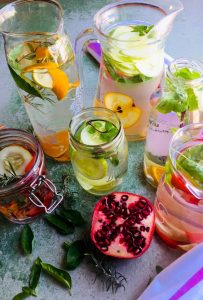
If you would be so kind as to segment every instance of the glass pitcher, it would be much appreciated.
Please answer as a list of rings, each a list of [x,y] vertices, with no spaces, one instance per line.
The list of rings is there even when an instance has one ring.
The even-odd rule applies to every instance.
[[[76,41],[76,54],[81,57],[81,49],[85,41],[97,37],[101,45],[102,53],[97,91],[93,102],[93,106],[98,107],[105,107],[116,112],[122,123],[128,140],[139,140],[145,138],[146,134],[146,129],[150,108],[150,98],[162,85],[164,74],[164,46],[165,40],[171,28],[177,13],[183,9],[182,4],[177,0],[174,1],[132,0],[120,1],[103,7],[94,17],[94,29],[89,28],[79,35]],[[81,59],[79,59],[79,66],[82,78],[82,72]]]
[[[3,35],[6,56],[9,70],[18,88],[19,93],[24,104],[35,132],[45,153],[56,160],[63,161],[69,160],[68,147],[68,126],[72,116],[82,108],[81,102],[76,101],[76,89],[79,85],[78,75],[76,69],[74,56],[69,38],[65,32],[63,26],[63,11],[59,3],[53,0],[31,0],[27,1],[19,0],[3,7],[0,11],[0,30]]]
[[[158,233],[163,240],[171,246],[183,249],[184,250],[188,250],[197,244],[203,241],[203,124],[190,124],[178,130],[171,141],[169,149],[169,158],[166,164],[165,170],[165,174],[162,178],[158,186],[157,194],[155,202],[156,222],[156,228]]]
[[[183,58],[179,59],[175,60],[169,65],[166,75],[166,81],[163,93],[158,97],[151,99],[152,107],[148,123],[144,159],[144,169],[145,175],[149,183],[156,188],[164,172],[164,167],[168,154],[170,141],[175,131],[187,124],[203,122],[203,65],[200,61],[194,60],[190,60]]]

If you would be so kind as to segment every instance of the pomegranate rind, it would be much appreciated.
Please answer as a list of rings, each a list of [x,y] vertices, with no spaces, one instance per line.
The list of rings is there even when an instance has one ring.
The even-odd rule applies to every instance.
[[[144,254],[150,246],[152,239],[155,227],[155,215],[153,206],[150,201],[146,198],[142,196],[135,194],[127,192],[115,192],[101,198],[97,203],[94,209],[92,220],[91,231],[90,235],[92,241],[99,250],[106,255],[119,258],[137,258]],[[122,207],[123,203],[126,203],[126,214],[122,215],[122,212],[118,213],[115,212],[116,208],[109,208],[108,203],[110,197],[114,197],[114,201],[119,202],[119,207]],[[129,241],[129,243],[133,243],[133,252],[128,250],[132,248],[126,240],[126,231],[127,229],[127,235],[132,235],[132,241]],[[141,220],[139,220],[138,215],[144,216],[144,208],[149,207],[150,213]],[[141,199],[147,204],[142,209],[136,206]],[[105,213],[109,214],[111,213],[116,214],[116,220],[112,223],[111,217],[107,217]],[[144,246],[142,247],[135,244],[140,238],[145,240]],[[127,223],[131,218],[135,218],[136,220],[135,224],[127,225]],[[136,254],[134,250],[141,247],[141,252]],[[126,196],[129,198],[126,200],[121,200],[121,196]],[[144,232],[140,230],[141,226],[145,228]],[[108,240],[112,242],[107,247]],[[109,228],[105,235],[105,228]],[[137,211],[132,212],[132,209],[137,209]],[[111,236],[114,235],[114,238],[111,240]],[[101,243],[106,244],[102,246]],[[133,230],[134,233],[130,232]],[[139,233],[137,238],[138,231]],[[126,226],[130,226],[129,228]],[[99,236],[100,234],[101,238]]]

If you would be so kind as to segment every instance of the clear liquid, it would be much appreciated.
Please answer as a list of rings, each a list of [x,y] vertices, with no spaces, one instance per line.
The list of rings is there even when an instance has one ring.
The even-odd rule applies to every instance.
[[[151,107],[150,103],[150,99],[160,86],[163,75],[164,61],[164,56],[163,45],[156,43],[155,37],[138,36],[140,35],[136,32],[127,32],[129,28],[135,28],[129,25],[127,26],[118,26],[112,30],[109,34],[111,37],[119,40],[112,40],[111,46],[103,45],[103,59],[100,67],[99,82],[97,93],[94,102],[95,107],[102,106],[110,109],[116,112],[122,123],[128,140],[137,140],[145,138],[146,134],[146,125],[148,120]],[[121,34],[113,36],[112,32],[119,32],[120,29]],[[122,33],[123,27],[126,32]],[[118,41],[122,38],[122,42]]]
[[[21,97],[26,109],[35,132],[40,142],[45,153],[57,160],[65,161],[69,159],[68,148],[68,128],[71,118],[81,107],[80,103],[76,103],[76,88],[79,84],[78,75],[76,69],[73,52],[67,36],[59,36],[57,35],[51,38],[45,38],[22,43],[17,45],[8,51],[7,56],[8,63],[11,70],[11,74],[16,82],[16,76],[18,80],[17,83]],[[20,86],[18,83],[20,79]]]
[[[73,145],[71,148],[71,160],[75,175],[78,181],[83,188],[90,193],[98,195],[102,195],[112,191],[116,189],[123,182],[123,177],[127,171],[128,149],[127,143],[124,135],[122,135],[120,142],[116,147],[114,143],[113,145],[106,150],[102,145],[104,145],[112,139],[113,140],[115,136],[117,129],[111,122],[108,122],[112,127],[112,133],[114,130],[114,133],[110,139],[109,135],[107,139],[104,132],[101,140],[99,136],[101,134],[97,132],[92,133],[93,137],[91,145],[91,149],[89,151],[81,149],[75,149]],[[91,137],[89,136],[92,134],[84,135],[84,130],[86,130],[88,125],[87,122],[83,122],[76,132],[75,137],[80,143],[85,144],[85,139],[90,141]],[[102,120],[94,120],[94,122],[100,121]],[[102,122],[107,123],[104,119]],[[103,127],[101,130],[105,131]],[[88,141],[88,146],[90,143]]]

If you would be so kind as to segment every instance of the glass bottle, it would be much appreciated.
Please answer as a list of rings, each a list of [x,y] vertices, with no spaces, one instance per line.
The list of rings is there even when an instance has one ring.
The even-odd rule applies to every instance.
[[[165,173],[158,186],[155,203],[156,223],[156,229],[161,238],[170,246],[180,248],[184,250],[188,250],[197,244],[203,241],[203,124],[190,124],[178,130],[172,139],[169,148],[169,157],[166,164]]]
[[[60,161],[69,161],[68,126],[72,116],[82,108],[82,106],[78,98],[76,102],[76,89],[79,85],[79,81],[73,52],[70,40],[63,27],[63,12],[62,8],[58,2],[53,0],[19,0],[7,5],[0,10],[0,30],[4,39],[4,44],[8,67],[17,87],[35,132],[45,153],[49,156]]]
[[[51,213],[58,205],[62,201],[63,197],[61,194],[57,193],[56,188],[50,180],[46,178],[46,173],[44,159],[44,155],[39,143],[33,136],[22,130],[10,129],[2,129],[0,132],[0,152],[2,156],[1,150],[11,147],[17,147],[21,149],[21,151],[29,152],[33,157],[26,169],[25,175],[18,177],[7,185],[1,184],[0,191],[0,212],[10,221],[21,224],[30,222],[43,213]],[[7,154],[9,155],[9,162],[12,161],[12,164],[18,164],[19,160],[23,159],[21,155],[13,153]],[[0,183],[2,183],[3,178],[6,174],[0,174]],[[1,163],[5,164],[5,160],[2,161],[2,157],[1,158],[0,157]],[[9,173],[8,176],[13,175],[13,173]]]
[[[90,193],[98,195],[106,194],[116,189],[122,183],[124,175],[126,174],[128,165],[128,146],[121,123],[115,113],[110,110],[103,108],[88,108],[79,114],[73,117],[70,123],[70,153],[71,161],[77,180],[84,189]]]
[[[169,66],[166,75],[166,81],[163,94],[158,94],[150,100],[152,107],[148,125],[145,150],[144,159],[144,169],[145,175],[149,183],[156,187],[164,171],[164,167],[168,153],[169,145],[171,139],[175,131],[179,128],[187,124],[201,122],[203,121],[203,66],[199,61],[184,59],[181,58],[173,61]]]

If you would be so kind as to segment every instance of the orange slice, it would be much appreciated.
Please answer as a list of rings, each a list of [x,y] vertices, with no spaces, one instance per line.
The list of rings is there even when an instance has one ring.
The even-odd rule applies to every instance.
[[[40,47],[37,47],[35,52],[36,56],[37,61],[38,60],[42,60],[50,57],[50,53],[48,48],[39,46]]]
[[[34,64],[34,65],[27,67],[23,70],[24,73],[28,72],[32,72],[34,81],[39,85],[46,88],[51,88],[59,100],[62,100],[67,94],[70,89],[79,86],[79,80],[74,83],[70,83],[67,74],[58,67],[58,64],[52,62],[48,62],[46,63]]]
[[[45,154],[58,160],[64,161],[69,160],[69,155],[67,154],[69,149],[68,134],[68,130],[63,130],[56,133],[48,135],[44,137],[40,136],[38,138]],[[64,157],[64,159],[60,159],[63,157]]]
[[[152,166],[151,169],[152,174],[153,178],[157,181],[158,184],[163,174],[165,169],[163,165],[163,167],[158,165],[154,166]]]

